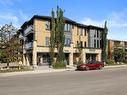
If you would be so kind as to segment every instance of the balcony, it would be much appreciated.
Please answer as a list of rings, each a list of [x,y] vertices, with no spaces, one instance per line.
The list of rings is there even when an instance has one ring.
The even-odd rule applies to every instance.
[[[33,33],[33,25],[31,25],[28,27],[27,28],[24,32],[25,36],[31,33]]]
[[[31,49],[33,46],[33,42],[30,42],[25,44],[25,49]]]
[[[125,45],[125,49],[127,49],[127,45]]]

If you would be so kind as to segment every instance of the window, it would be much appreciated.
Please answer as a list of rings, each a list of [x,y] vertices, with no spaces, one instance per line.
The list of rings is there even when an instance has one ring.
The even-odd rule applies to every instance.
[[[82,49],[83,46],[83,42],[81,40],[80,45]]]
[[[87,30],[85,28],[84,31],[85,32],[84,35],[85,37],[86,35]]]
[[[70,24],[65,24],[64,27],[64,31],[71,31],[72,27],[72,25]]]
[[[68,31],[71,31],[71,26],[72,25],[68,24]]]
[[[100,44],[99,46],[100,43],[98,39],[97,42],[97,48],[100,48]]]
[[[49,46],[49,42],[50,38],[48,37],[46,37],[45,40],[45,45],[48,46]]]
[[[96,38],[96,32],[97,34],[96,30],[92,30],[95,32],[93,32],[94,34],[94,38]]]
[[[99,31],[97,31],[97,38],[99,38]]]
[[[83,34],[83,29],[81,27],[80,32],[80,36],[84,35]]]
[[[77,35],[79,35],[79,28],[77,28]]]
[[[72,29],[74,29],[74,25],[72,25]]]
[[[94,40],[94,48],[96,48],[96,40]]]
[[[64,31],[65,31],[69,30],[67,28],[67,24],[65,24],[64,27]]]
[[[77,46],[79,46],[79,42],[77,40]]]
[[[69,38],[65,38],[65,46],[70,46],[71,43],[71,39]]]
[[[86,40],[84,43],[84,47],[86,47]]]
[[[47,21],[45,23],[45,28],[46,30],[50,30],[50,23],[51,22]]]

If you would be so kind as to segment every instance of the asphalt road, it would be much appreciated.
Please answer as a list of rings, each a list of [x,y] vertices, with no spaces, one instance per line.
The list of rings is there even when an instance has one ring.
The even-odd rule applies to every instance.
[[[39,74],[33,75],[25,75],[5,77],[0,77],[0,95],[127,95],[127,68],[115,68],[113,69],[94,70],[92,71],[68,71],[56,73]]]

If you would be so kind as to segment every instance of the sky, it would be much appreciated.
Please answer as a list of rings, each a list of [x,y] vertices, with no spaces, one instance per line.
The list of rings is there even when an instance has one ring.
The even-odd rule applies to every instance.
[[[21,25],[26,21],[30,19],[33,15],[37,15],[50,16],[52,8],[53,8],[55,11],[57,6],[61,7],[65,12],[64,11],[64,16],[71,19],[76,21],[77,22],[88,25],[93,25],[97,26],[104,27],[104,21],[107,21],[108,27],[108,39],[121,40],[126,40],[127,42],[127,0],[0,0],[0,26],[5,25],[3,24],[8,24],[12,22],[15,27],[20,28]]]

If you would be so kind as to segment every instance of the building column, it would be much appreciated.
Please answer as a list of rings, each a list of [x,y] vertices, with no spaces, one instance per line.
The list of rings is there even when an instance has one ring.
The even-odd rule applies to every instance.
[[[83,59],[83,63],[86,63],[86,54],[83,50],[83,57],[82,55]]]
[[[27,53],[26,55],[26,65],[29,66],[30,66],[29,57]]]
[[[40,59],[40,63],[43,64],[43,55],[41,55]]]
[[[99,57],[97,57],[99,62],[100,60],[101,62],[101,53],[97,53],[99,54],[97,56]]]
[[[33,67],[36,67],[37,65],[37,53],[36,49],[37,45],[37,41],[35,41],[37,40],[33,41],[33,49],[32,53],[33,57],[32,55],[32,61]]]
[[[26,65],[26,59],[24,53],[23,56],[23,65]]]
[[[72,51],[69,55],[69,66],[73,66],[73,54]]]

